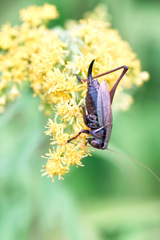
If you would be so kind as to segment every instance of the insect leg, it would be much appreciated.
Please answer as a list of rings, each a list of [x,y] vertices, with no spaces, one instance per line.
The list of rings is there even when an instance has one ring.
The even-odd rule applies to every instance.
[[[116,68],[101,74],[96,76],[92,77],[93,79],[98,78],[111,73],[117,71],[121,69],[124,69],[126,73],[126,71],[129,69],[126,65],[122,65],[124,66],[118,67]],[[84,78],[83,81],[85,80]]]
[[[110,123],[109,123],[105,124],[105,125],[101,127],[96,129],[95,131],[94,129],[94,133],[95,133],[99,131],[106,128],[108,126],[112,126],[112,124]]]
[[[122,73],[121,74],[115,84],[110,91],[110,95],[111,103],[112,103],[115,92],[116,89],[120,81],[123,77],[129,68],[128,67],[124,65],[124,66],[119,67],[104,73],[96,76],[94,77],[93,78],[93,79],[96,78],[109,74],[118,70],[123,69]]]
[[[122,69],[123,69],[123,70],[119,78],[118,79],[115,84],[110,91],[110,95],[111,103],[112,103],[115,91],[120,81],[123,77],[129,68],[127,66],[123,65],[124,66],[119,67],[104,73],[93,77],[93,79],[104,76],[105,75],[106,75],[119,70]],[[82,79],[84,80],[80,80],[82,81],[86,81],[86,79]]]
[[[120,81],[123,77],[127,71],[128,69],[128,67],[124,66],[122,67],[124,67],[123,71],[119,77],[115,84],[110,91],[110,95],[111,103],[112,103],[115,92],[116,89]]]
[[[79,107],[82,107],[83,115],[83,119],[86,126],[87,126],[88,122],[87,124],[87,117],[85,107],[84,105],[80,105]]]
[[[78,82],[82,83],[83,82],[79,76],[77,74],[73,74],[73,76],[77,76],[76,77],[78,81]]]
[[[77,135],[68,140],[67,139],[67,143],[68,143],[73,140],[75,139],[82,133],[90,134],[90,131],[88,130],[81,130]]]

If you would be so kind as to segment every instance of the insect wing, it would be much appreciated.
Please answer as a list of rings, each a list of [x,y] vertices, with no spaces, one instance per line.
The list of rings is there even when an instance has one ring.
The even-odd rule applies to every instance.
[[[109,143],[112,127],[112,117],[111,104],[110,95],[109,91],[108,86],[105,80],[103,80],[100,85],[99,88],[97,100],[97,108],[98,120],[100,127],[102,127],[104,126],[105,131],[106,129],[106,134],[104,140],[104,144],[103,149],[106,149],[108,145],[108,141]]]

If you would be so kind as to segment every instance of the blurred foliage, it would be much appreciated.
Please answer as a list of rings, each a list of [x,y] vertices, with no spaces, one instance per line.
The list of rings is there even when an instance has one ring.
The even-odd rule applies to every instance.
[[[145,169],[118,155],[107,151],[95,151],[94,156],[84,160],[85,168],[72,168],[70,173],[66,176],[64,181],[57,181],[53,184],[50,179],[40,178],[40,170],[44,160],[39,157],[48,150],[49,139],[43,133],[47,119],[38,111],[38,99],[32,97],[32,92],[26,92],[23,97],[8,107],[4,114],[0,118],[0,195],[0,239],[5,240],[33,239],[80,240],[155,240],[160,240],[160,184]],[[114,123],[110,148],[123,152],[147,165],[160,176],[160,150],[159,145],[160,141],[159,126],[160,113],[159,109],[160,101],[160,82],[159,78],[160,74],[159,62],[160,52],[160,33],[159,29],[160,15],[160,1],[116,0],[105,0],[112,18],[113,27],[118,29],[123,38],[129,42],[142,61],[143,70],[150,71],[151,79],[140,89],[134,93],[135,103],[128,112],[114,113]],[[92,0],[83,0],[53,1],[48,3],[56,4],[60,12],[60,18],[56,24],[63,24],[65,20],[70,18],[79,19],[85,11],[92,10],[95,5],[102,1]],[[40,0],[34,1],[7,0],[0,3],[0,24],[10,20],[13,24],[18,23],[18,10],[32,4],[41,5],[44,1]]]

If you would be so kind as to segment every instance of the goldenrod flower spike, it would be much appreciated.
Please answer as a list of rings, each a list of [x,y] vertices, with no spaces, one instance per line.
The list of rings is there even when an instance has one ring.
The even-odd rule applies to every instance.
[[[12,101],[17,97],[21,97],[20,86],[29,81],[34,96],[39,96],[41,100],[39,109],[50,116],[54,110],[55,118],[48,120],[46,135],[50,135],[51,139],[51,148],[45,158],[48,160],[42,171],[44,171],[43,175],[47,175],[54,180],[56,174],[61,180],[64,174],[70,171],[70,165],[82,166],[81,159],[89,155],[91,151],[86,144],[86,134],[80,136],[71,143],[66,144],[67,140],[71,138],[82,129],[87,129],[83,121],[82,112],[78,105],[85,104],[85,98],[87,87],[86,83],[80,84],[73,74],[78,74],[82,78],[86,78],[89,64],[94,59],[96,59],[93,75],[97,75],[126,64],[130,70],[125,76],[120,85],[116,94],[115,107],[116,110],[127,110],[133,101],[132,97],[123,91],[125,91],[135,85],[142,86],[143,82],[148,80],[149,76],[147,72],[141,72],[141,64],[127,42],[123,41],[119,35],[118,31],[112,29],[108,20],[108,14],[104,6],[100,5],[91,13],[87,13],[87,17],[78,22],[74,21],[67,22],[65,29],[59,28],[48,29],[46,24],[49,20],[58,18],[58,11],[54,5],[46,4],[42,6],[31,6],[20,11],[20,17],[22,21],[22,25],[13,27],[9,24],[5,24],[2,28],[0,34],[0,70],[1,74],[0,81],[0,112],[4,111],[7,102]],[[105,78],[110,90],[119,76],[119,72],[114,72]],[[99,12],[103,12],[99,18]],[[101,77],[99,81],[104,80]]]
[[[41,6],[31,6],[27,8],[20,11],[20,17],[23,22],[28,23],[32,26],[38,26],[42,24],[47,22],[48,20],[55,19],[59,16],[56,7],[53,5],[48,4],[44,4],[41,8]]]

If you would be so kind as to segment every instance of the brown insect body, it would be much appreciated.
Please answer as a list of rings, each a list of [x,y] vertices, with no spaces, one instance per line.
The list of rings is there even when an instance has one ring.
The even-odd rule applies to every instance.
[[[114,95],[117,86],[120,81],[128,69],[128,67],[124,66],[114,69],[110,71],[94,77],[92,79],[92,70],[95,59],[90,64],[88,71],[88,79],[82,81],[87,81],[87,85],[88,89],[86,95],[86,100],[85,98],[86,103],[87,113],[86,112],[85,106],[81,105],[83,112],[83,117],[85,125],[91,129],[89,130],[81,130],[76,136],[72,138],[67,141],[68,143],[79,136],[81,133],[85,133],[93,136],[92,137],[88,139],[89,144],[95,148],[102,149],[107,149],[108,143],[109,142],[112,128],[112,116],[111,105]],[[95,78],[103,76],[110,73],[118,70],[123,68],[123,72],[122,73],[111,90],[110,93],[106,82],[104,79],[100,84],[99,84],[98,80],[92,80]],[[77,76],[78,80],[82,82],[80,78]]]
[[[76,136],[72,138],[67,141],[68,143],[79,136],[82,133],[90,134],[93,137],[88,139],[89,144],[95,148],[102,149],[102,150],[107,149],[112,152],[119,154],[132,160],[142,166],[148,171],[160,182],[160,178],[149,168],[145,165],[140,162],[136,161],[135,159],[131,158],[124,154],[108,149],[108,144],[110,139],[112,128],[112,116],[111,105],[114,97],[115,91],[120,81],[128,70],[128,67],[124,65],[124,66],[119,67],[112,70],[96,76],[92,78],[92,70],[94,59],[90,65],[88,71],[88,79],[84,79],[83,81],[87,81],[88,90],[86,94],[86,100],[85,98],[87,111],[88,114],[86,114],[85,106],[82,106],[84,123],[91,129],[89,130],[81,130]],[[99,84],[98,80],[92,80],[94,79],[116,71],[122,69],[124,69],[112,89],[109,91],[106,81],[104,80]],[[78,81],[82,82],[82,81],[76,74]]]
[[[97,100],[99,87],[99,83],[98,80],[93,80],[92,75],[92,69],[94,61],[92,61],[89,67],[88,72],[88,78],[87,85],[88,89],[86,94],[85,103],[86,101],[86,106],[88,114],[88,115],[92,114],[90,115],[96,115],[98,118],[97,113]]]

